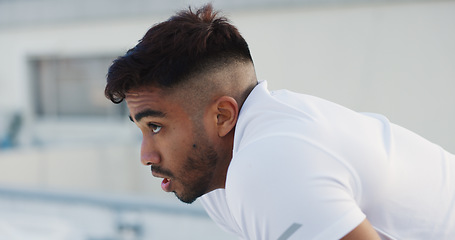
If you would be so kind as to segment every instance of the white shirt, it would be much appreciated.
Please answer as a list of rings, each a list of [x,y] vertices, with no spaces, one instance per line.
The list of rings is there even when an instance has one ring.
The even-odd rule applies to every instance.
[[[213,220],[226,230],[244,239],[339,239],[359,225],[366,217],[383,239],[455,239],[455,157],[438,146],[405,129],[391,123],[382,115],[358,113],[333,103],[314,97],[282,90],[269,93],[266,82],[262,82],[251,93],[241,109],[235,131],[233,156],[228,170],[225,189],[217,189],[201,197],[201,202]]]

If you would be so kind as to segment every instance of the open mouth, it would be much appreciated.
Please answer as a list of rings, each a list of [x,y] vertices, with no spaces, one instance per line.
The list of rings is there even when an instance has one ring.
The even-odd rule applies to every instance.
[[[166,192],[171,192],[170,187],[171,183],[171,179],[167,178],[164,178],[161,184],[162,189]]]
[[[170,177],[172,177],[173,176],[171,172],[167,170],[164,170],[158,166],[151,166],[151,171],[153,176],[159,178],[163,178],[162,183],[161,181],[161,186],[164,192],[171,192],[171,182],[172,182]],[[168,176],[169,177],[164,177],[164,176]]]

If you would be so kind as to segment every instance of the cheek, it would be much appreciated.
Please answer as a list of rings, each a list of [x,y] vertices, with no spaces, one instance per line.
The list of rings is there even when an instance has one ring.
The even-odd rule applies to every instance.
[[[193,148],[198,147],[194,143],[194,139],[193,135],[188,132],[188,130],[180,130],[174,129],[166,135],[166,150],[168,154],[179,158],[185,157],[186,158]]]

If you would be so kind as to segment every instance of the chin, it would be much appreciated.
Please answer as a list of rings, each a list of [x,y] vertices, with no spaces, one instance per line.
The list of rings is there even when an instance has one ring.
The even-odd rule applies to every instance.
[[[201,196],[202,196],[202,194],[194,195],[190,195],[182,194],[184,195],[177,194],[175,191],[174,193],[179,200],[184,203],[191,204],[198,198]]]

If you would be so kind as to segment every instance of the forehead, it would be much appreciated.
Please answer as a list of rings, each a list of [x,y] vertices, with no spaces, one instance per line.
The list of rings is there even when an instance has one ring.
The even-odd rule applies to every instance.
[[[136,114],[140,112],[149,110],[158,111],[165,113],[169,111],[174,111],[178,104],[170,95],[163,90],[159,88],[153,87],[144,87],[144,88],[127,91],[125,99],[131,115]]]
[[[155,102],[163,101],[165,96],[164,91],[158,88],[154,87],[144,87],[139,89],[129,90],[126,94],[125,99],[129,107],[130,106],[136,106],[136,105],[148,102],[152,103]]]

